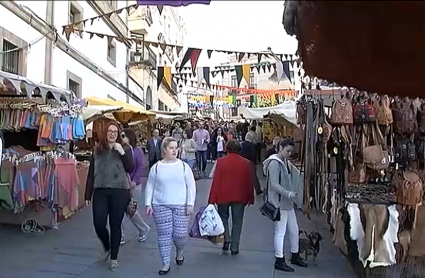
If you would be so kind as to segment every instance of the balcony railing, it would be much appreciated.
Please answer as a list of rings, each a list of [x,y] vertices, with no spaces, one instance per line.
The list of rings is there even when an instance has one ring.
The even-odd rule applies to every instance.
[[[157,66],[157,57],[155,53],[149,48],[145,46],[143,46],[142,61],[142,63],[153,68],[156,68]]]
[[[150,28],[153,23],[153,19],[151,13],[150,7],[139,7],[136,11],[131,14],[130,13],[128,25],[130,30],[131,31],[135,33],[142,34],[146,35],[148,32]]]

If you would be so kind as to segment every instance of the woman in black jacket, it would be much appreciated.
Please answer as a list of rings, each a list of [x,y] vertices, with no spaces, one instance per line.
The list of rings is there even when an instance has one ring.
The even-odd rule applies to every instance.
[[[241,156],[247,159],[251,162],[253,175],[254,175],[254,187],[257,195],[259,195],[263,193],[263,192],[260,185],[256,170],[256,144],[250,141],[248,137],[244,139],[246,140],[241,143],[242,149],[240,153]]]

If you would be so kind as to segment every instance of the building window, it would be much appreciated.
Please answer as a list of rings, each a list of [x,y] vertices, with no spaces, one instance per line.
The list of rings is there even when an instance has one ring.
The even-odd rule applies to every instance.
[[[234,74],[231,78],[231,87],[238,87],[237,80],[237,76],[235,75]]]
[[[256,89],[255,78],[255,76],[253,72],[251,73],[250,74],[250,81],[249,88],[252,89]]]
[[[19,74],[19,57],[20,51],[17,46],[11,43],[4,39],[3,40],[3,52],[2,71],[3,71],[15,74]]]
[[[113,0],[108,0],[106,1],[109,6],[114,10],[118,9],[117,8],[117,1]]]
[[[75,23],[83,20],[83,10],[81,6],[75,1],[72,1],[69,5],[69,24]],[[83,23],[81,23],[76,26],[76,29],[81,30],[85,29]]]
[[[164,17],[164,30],[165,28],[164,32],[167,33],[167,20],[165,14]]]
[[[76,75],[69,71],[67,71],[67,81],[68,79],[67,89],[72,91],[74,92],[76,97],[78,98],[82,98],[82,79]]]
[[[158,100],[158,111],[164,111],[165,110],[165,106],[163,102],[160,100]]]
[[[107,55],[107,59],[115,68],[116,64],[116,45],[114,41],[108,39]]]

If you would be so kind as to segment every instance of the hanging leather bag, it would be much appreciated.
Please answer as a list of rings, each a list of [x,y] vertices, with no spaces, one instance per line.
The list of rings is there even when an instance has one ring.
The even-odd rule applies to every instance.
[[[362,99],[358,100],[353,106],[353,118],[354,124],[359,124],[372,123],[376,121],[376,112],[375,108],[371,102],[370,100]]]
[[[395,140],[394,153],[394,161],[397,163],[401,163],[416,159],[416,150],[414,143],[408,138],[403,138],[401,139],[397,139]]]
[[[422,202],[423,192],[423,184],[417,173],[409,170],[407,170],[396,173],[393,179],[393,183],[396,188],[397,202],[402,205],[413,207]]]
[[[423,137],[422,137],[417,140],[416,148],[417,156],[417,158],[420,160],[424,160],[425,158],[425,138]]]
[[[355,148],[353,152],[353,166],[355,167],[350,167],[349,171],[348,172],[348,182],[350,183],[357,184],[361,184],[366,182],[367,181],[366,170],[365,164],[363,163],[363,159],[358,156],[357,155],[357,151],[360,147],[360,153],[365,148],[366,142],[366,137],[363,130],[363,127],[360,128],[360,133],[358,136],[358,140],[356,140],[356,143]],[[359,146],[360,141],[361,145]]]
[[[322,101],[321,100],[318,104],[318,121],[317,131],[319,136],[318,137],[320,141],[324,142],[328,142],[331,136],[332,130],[332,126],[327,122],[326,115],[324,109],[324,105]]]
[[[385,95],[381,97],[377,97],[377,98],[374,102],[377,117],[376,120],[378,125],[389,125],[393,123],[393,117],[392,112],[390,106],[390,101],[389,96]]]
[[[332,124],[339,125],[353,124],[353,110],[352,106],[350,102],[347,98],[342,97],[341,99],[335,100],[332,106],[331,113],[331,120]]]
[[[363,163],[368,167],[375,170],[383,170],[388,168],[389,164],[389,156],[388,151],[383,149],[383,146],[385,146],[383,138],[378,126],[376,124],[371,126],[371,131],[373,140],[373,144],[364,148],[362,151],[363,159]]]
[[[393,109],[394,127],[394,132],[400,134],[404,134],[409,135],[415,133],[417,125],[414,108],[412,103],[409,98],[405,98],[403,101],[399,100],[395,100],[395,105]]]
[[[424,102],[421,106],[419,111],[418,112],[418,128],[421,133],[425,133],[425,104]]]

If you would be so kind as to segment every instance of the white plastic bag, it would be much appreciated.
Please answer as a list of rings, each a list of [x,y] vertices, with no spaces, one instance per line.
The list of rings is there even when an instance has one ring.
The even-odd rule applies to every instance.
[[[202,236],[218,236],[224,233],[225,229],[220,217],[217,211],[214,206],[214,205],[209,204],[205,209],[199,221],[199,226],[200,232]]]

